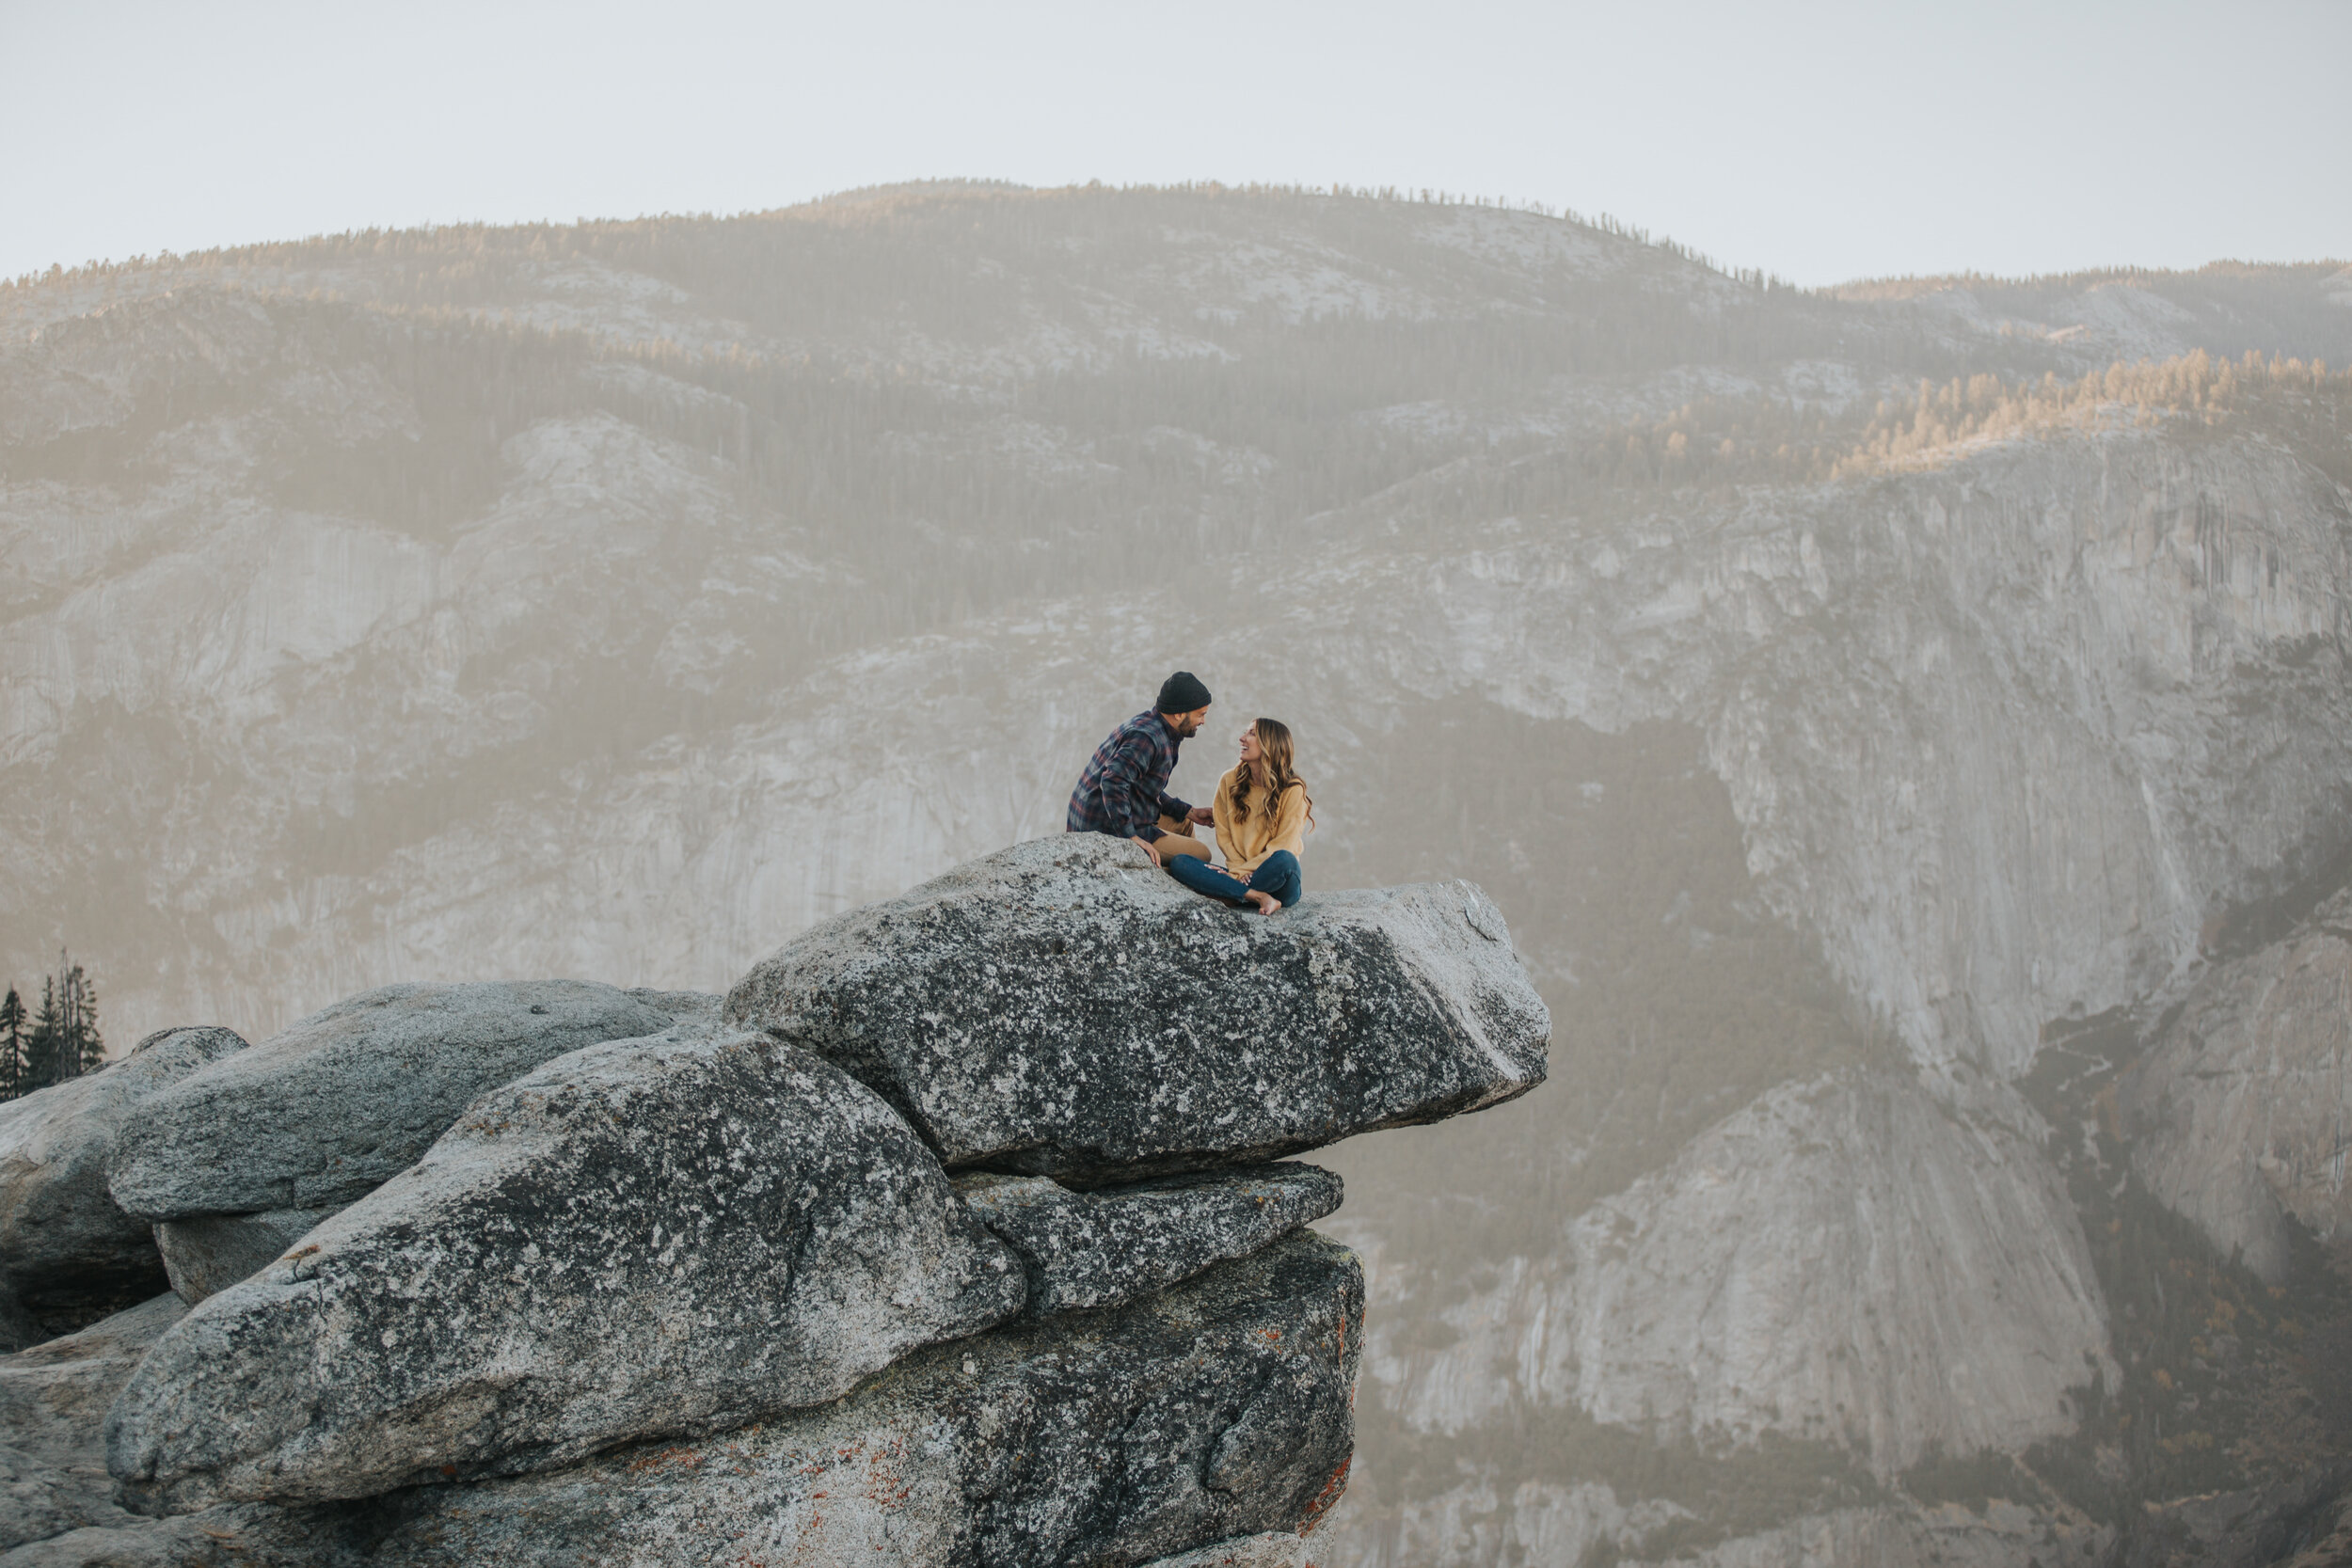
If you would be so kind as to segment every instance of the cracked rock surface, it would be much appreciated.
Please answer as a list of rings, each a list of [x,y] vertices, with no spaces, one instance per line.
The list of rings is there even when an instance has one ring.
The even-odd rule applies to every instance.
[[[206,1301],[159,1342],[107,1418],[107,1458],[132,1493],[178,1511],[222,1499],[301,1500],[363,1496],[420,1481],[556,1466],[641,1436],[714,1432],[833,1399],[914,1348],[984,1329],[1018,1311],[1025,1292],[1018,1260],[968,1217],[930,1152],[875,1095],[827,1063],[765,1036],[614,1041],[565,1056],[482,1099],[414,1167],[321,1226],[289,1257]]]
[[[1471,1112],[1523,1094],[1544,1079],[1549,1016],[1514,953],[1501,911],[1466,881],[1312,895],[1275,918],[1232,911],[1187,893],[1128,844],[1096,834],[1067,834],[1028,842],[967,863],[904,895],[818,925],[755,967],[727,997],[728,1020],[774,1033],[841,1065],[903,1112],[951,1168],[982,1167],[1098,1182],[1266,1161],[1360,1132]]]
[[[1074,1192],[1047,1178],[979,1174],[958,1179],[956,1188],[977,1219],[1019,1253],[1028,1275],[1027,1317],[1042,1318],[1075,1309],[1124,1304],[1230,1258],[1243,1256],[1340,1208],[1343,1186],[1337,1174],[1309,1165],[1288,1163],[1232,1172],[1177,1177],[1120,1187]]]
[[[671,1025],[672,1016],[611,986],[572,980],[388,986],[342,1002],[148,1100],[123,1126],[115,1145],[108,1174],[115,1203],[142,1220],[338,1206],[358,1197],[413,1163],[482,1091],[514,1080],[557,1055],[602,1041],[658,1034]]]
[[[335,1209],[276,1210],[258,1213],[202,1216],[159,1223],[152,1229],[172,1291],[192,1306],[253,1275],[282,1256],[313,1227],[339,1211]]]
[[[104,1411],[147,1351],[186,1310],[177,1297],[167,1293],[72,1335],[0,1358],[0,1552],[76,1531],[135,1525],[136,1519],[117,1505],[98,1436]]]
[[[94,1071],[0,1105],[0,1275],[20,1312],[11,1335],[19,1345],[82,1327],[163,1289],[164,1270],[148,1223],[122,1212],[107,1190],[107,1160],[118,1132],[141,1104],[211,1065],[246,1049],[246,1041],[230,1030],[207,1027],[166,1030],[143,1039],[123,1058]]]
[[[1354,1440],[1350,1400],[1361,1336],[1362,1275],[1352,1252],[1312,1233],[1299,1233],[1125,1308],[1071,1315],[917,1352],[838,1403],[696,1442],[639,1444],[553,1474],[409,1489],[378,1499],[303,1509],[225,1508],[123,1531],[128,1541],[189,1542],[192,1525],[209,1525],[237,1549],[221,1561],[314,1568],[575,1568],[580,1563],[873,1563],[878,1568],[970,1568],[1146,1563],[1212,1543],[1228,1552],[1259,1536],[1295,1536],[1320,1519],[1343,1488]],[[190,1544],[155,1561],[198,1562],[205,1547]],[[1262,1555],[1233,1560],[1259,1568],[1286,1561]]]

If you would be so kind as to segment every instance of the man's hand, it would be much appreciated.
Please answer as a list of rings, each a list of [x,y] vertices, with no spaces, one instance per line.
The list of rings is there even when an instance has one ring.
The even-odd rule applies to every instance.
[[[1201,826],[1213,825],[1215,818],[1214,809],[1206,806],[1194,806],[1188,811],[1186,820],[1193,825]]]
[[[1131,841],[1141,847],[1156,867],[1163,864],[1161,855],[1153,843],[1139,836],[1136,836]]]

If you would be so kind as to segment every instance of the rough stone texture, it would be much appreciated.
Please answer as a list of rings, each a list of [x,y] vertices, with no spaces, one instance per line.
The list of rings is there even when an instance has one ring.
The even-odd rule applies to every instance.
[[[360,1196],[415,1161],[480,1092],[519,1077],[556,1055],[602,1041],[654,1035],[670,1026],[670,1016],[609,986],[570,980],[388,986],[338,1004],[147,1101],[120,1130],[109,1168],[113,1198],[127,1212],[154,1222],[196,1215],[340,1206]]]
[[[2340,1497],[2321,1511],[2305,1528],[2305,1539],[2310,1543],[2299,1551],[2278,1563],[2276,1568],[2352,1568],[2352,1497]]]
[[[1236,1538],[1157,1560],[1147,1568],[1315,1568],[1309,1559],[1309,1538],[1293,1531],[1275,1531]]]
[[[1339,1209],[1343,1186],[1338,1175],[1310,1165],[1285,1164],[1235,1172],[1171,1178],[1136,1185],[1076,1193],[1046,1178],[978,1174],[957,1179],[956,1188],[978,1220],[1019,1253],[1028,1275],[1027,1315],[1037,1319],[1073,1309],[1118,1305],[1196,1274],[1216,1261],[1244,1255]]]
[[[2352,1192],[2346,1188],[2347,1153],[2352,1151],[2352,889],[2335,895],[2297,933],[2240,958],[2217,964],[2193,987],[2180,1016],[2118,1085],[2117,1101],[2128,1132],[2134,1169],[2154,1196],[2194,1222],[2225,1256],[2234,1251],[2265,1280],[2280,1284],[2290,1273],[2289,1215],[2328,1242],[2352,1240]]]
[[[554,1474],[412,1490],[317,1513],[319,1539],[378,1568],[573,1568],[584,1561],[651,1565],[874,1563],[880,1568],[968,1568],[1138,1563],[1234,1538],[1312,1526],[1343,1491],[1353,1440],[1351,1397],[1361,1328],[1361,1274],[1349,1251],[1311,1233],[1299,1233],[1124,1308],[1066,1317],[917,1352],[838,1404],[696,1443],[638,1445]]]
[[[1025,1292],[1017,1259],[969,1218],[929,1153],[880,1100],[830,1065],[761,1035],[723,1039],[625,1040],[580,1051],[485,1097],[412,1168],[318,1227],[294,1253],[199,1306],[151,1354],[108,1417],[108,1463],[135,1492],[180,1509],[214,1500],[346,1498],[425,1480],[554,1466],[637,1436],[714,1431],[834,1398],[913,1347],[981,1329],[1018,1311]]]
[[[152,1229],[173,1291],[192,1306],[254,1274],[282,1256],[306,1233],[339,1211],[330,1208],[274,1211],[258,1213],[195,1217],[158,1223]]]
[[[105,1410],[148,1350],[186,1310],[177,1298],[167,1293],[79,1332],[0,1359],[0,1551],[76,1529],[133,1524],[135,1518],[118,1506],[103,1461],[101,1430]]]
[[[903,1111],[947,1163],[1102,1181],[1204,1166],[1253,1164],[1366,1131],[1438,1119],[1510,1100],[1543,1081],[1549,1016],[1514,955],[1501,912],[1467,882],[1312,895],[1274,919],[1233,911],[1192,895],[1152,866],[1136,847],[1097,834],[1060,834],[993,853],[893,899],[820,925],[755,967],[728,996],[727,1018],[791,1039],[841,1065]]]
[[[223,1028],[180,1028],[149,1036],[123,1057],[92,1072],[0,1105],[0,1285],[24,1309],[14,1338],[70,1331],[162,1290],[163,1271],[148,1224],[122,1212],[107,1191],[107,1157],[118,1132],[138,1106],[195,1072],[246,1047],[244,1038]]]
[[[651,988],[631,988],[626,993],[630,999],[660,1011],[671,1020],[673,1026],[721,1026],[724,997],[717,993],[691,990],[663,990]]]
[[[1933,1445],[1950,1452],[2018,1448],[2074,1428],[2068,1391],[2100,1370],[2114,1386],[2104,1302],[2079,1225],[2031,1112],[2004,1091],[1985,1090],[1974,1103],[1943,1103],[1903,1074],[1857,1074],[1781,1086],[1706,1132],[1669,1164],[1564,1225],[1556,1251],[1502,1260],[1492,1279],[1435,1314],[1452,1342],[1416,1350],[1376,1317],[1368,1364],[1374,1388],[1411,1429],[1454,1433],[1502,1418],[1515,1405],[1572,1405],[1603,1421],[1710,1441],[1752,1439],[1766,1432],[1840,1444],[1883,1477],[1912,1465]]]
[[[2301,1550],[2340,1529],[2347,1487],[2352,1481],[2340,1463],[2268,1486],[2211,1493],[2147,1507],[2118,1559],[2121,1568],[2175,1568],[2183,1563],[2210,1568],[2290,1568],[2289,1559],[2304,1561]],[[2328,1568],[2340,1568],[2344,1559],[2322,1559]]]

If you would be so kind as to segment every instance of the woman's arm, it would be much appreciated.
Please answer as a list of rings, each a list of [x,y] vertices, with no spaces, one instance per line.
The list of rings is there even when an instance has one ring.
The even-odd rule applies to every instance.
[[[1305,851],[1304,837],[1309,807],[1304,784],[1292,784],[1277,802],[1273,833],[1265,847],[1265,854],[1285,849],[1303,859]]]

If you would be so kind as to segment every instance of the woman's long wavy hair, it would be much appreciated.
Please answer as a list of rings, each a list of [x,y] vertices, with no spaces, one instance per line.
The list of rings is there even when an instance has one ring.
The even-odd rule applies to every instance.
[[[1313,828],[1312,797],[1305,795],[1305,781],[1294,771],[1294,744],[1290,729],[1280,721],[1260,716],[1252,722],[1261,749],[1261,758],[1254,768],[1237,768],[1229,794],[1231,813],[1237,821],[1248,818],[1248,798],[1253,772],[1267,785],[1261,802],[1261,813],[1271,819],[1282,796],[1294,786],[1301,791],[1307,806],[1309,828]]]

